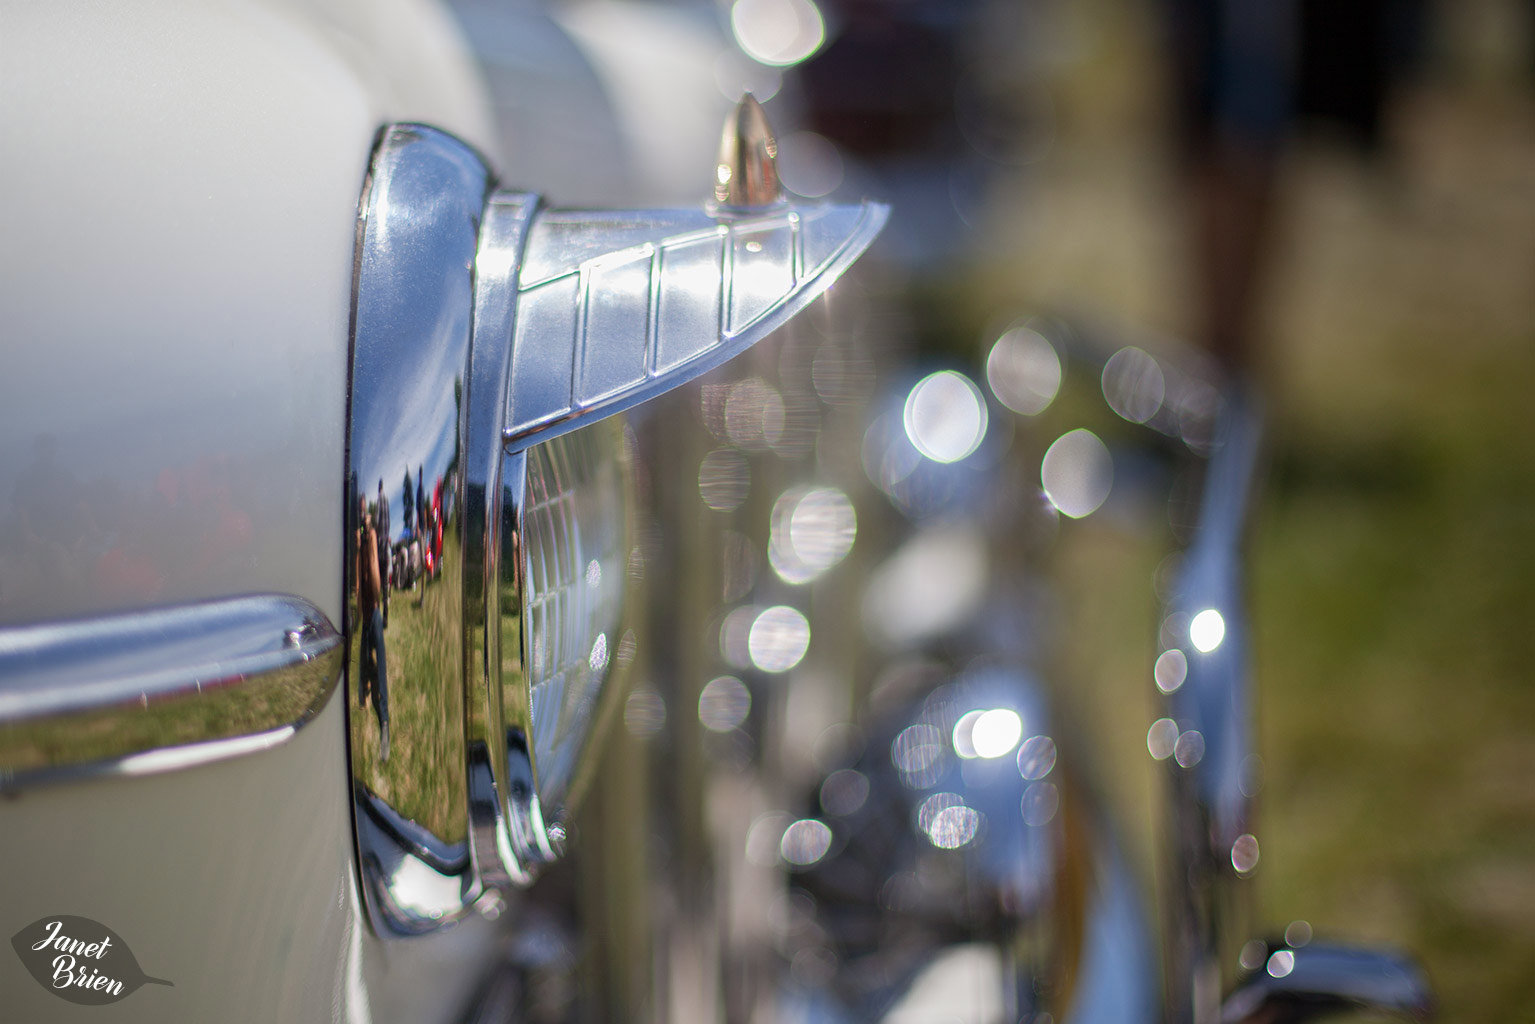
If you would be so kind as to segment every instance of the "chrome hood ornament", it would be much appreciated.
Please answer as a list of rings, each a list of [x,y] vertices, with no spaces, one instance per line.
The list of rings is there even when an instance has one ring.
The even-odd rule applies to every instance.
[[[571,458],[540,446],[685,383],[755,344],[825,291],[871,243],[889,212],[882,204],[803,204],[785,199],[778,186],[775,143],[759,105],[748,96],[726,124],[712,200],[690,209],[599,211],[547,209],[534,194],[498,189],[484,161],[463,143],[428,126],[396,125],[382,132],[364,194],[358,237],[347,479],[348,700],[359,858],[366,900],[378,930],[403,934],[431,930],[532,876],[561,850],[564,807],[612,661],[625,659],[615,610],[622,565],[603,570],[601,559],[626,553],[626,512],[591,513],[622,502],[622,454],[612,432],[582,433]],[[584,488],[605,500],[563,499],[566,487]],[[551,656],[554,643],[579,650],[580,657]],[[589,652],[570,639],[594,636]]]

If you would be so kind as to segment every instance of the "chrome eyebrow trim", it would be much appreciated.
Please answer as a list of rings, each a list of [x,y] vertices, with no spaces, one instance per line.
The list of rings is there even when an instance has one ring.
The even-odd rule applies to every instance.
[[[147,774],[204,764],[270,748],[286,741],[326,704],[340,676],[342,652],[339,633],[320,609],[302,599],[281,595],[255,595],[76,621],[0,629],[0,792],[82,777]]]
[[[785,323],[838,280],[880,233],[889,215],[888,206],[867,201],[856,204],[780,204],[765,210],[685,209],[641,211],[543,210],[529,229],[519,281],[505,442],[510,451],[548,440],[589,421],[629,409],[685,383],[738,355]],[[594,321],[593,308],[624,312]]]

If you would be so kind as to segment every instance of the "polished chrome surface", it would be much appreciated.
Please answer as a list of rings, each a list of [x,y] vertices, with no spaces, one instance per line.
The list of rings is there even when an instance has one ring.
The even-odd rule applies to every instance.
[[[1182,731],[1195,730],[1203,737],[1203,755],[1196,759],[1174,757],[1174,762],[1192,777],[1215,851],[1228,860],[1233,843],[1250,828],[1250,793],[1244,791],[1244,772],[1251,773],[1252,740],[1249,675],[1249,630],[1243,590],[1245,585],[1244,544],[1259,451],[1261,416],[1247,396],[1233,390],[1228,396],[1217,445],[1208,462],[1194,535],[1183,553],[1172,597],[1163,619],[1165,649],[1182,654],[1182,683],[1165,691],[1170,713]]]
[[[385,129],[374,160],[359,228],[347,496],[347,582],[352,763],[362,881],[376,926],[415,934],[441,926],[497,890],[527,883],[564,848],[563,815],[590,769],[593,736],[616,691],[607,678],[634,655],[635,638],[622,628],[621,607],[630,572],[628,445],[618,424],[599,420],[689,380],[754,343],[821,293],[862,252],[885,219],[882,206],[777,206],[768,210],[550,211],[529,194],[497,190],[478,154],[440,131],[409,125]]]
[[[474,265],[490,175],[470,148],[435,129],[405,125],[385,129],[376,152],[359,223],[346,499],[347,533],[346,583],[350,730],[361,873],[376,927],[407,932],[423,930],[460,913],[478,890],[467,868],[469,830],[465,747],[464,480],[465,471],[464,390],[469,381]],[[422,842],[403,842],[401,829],[378,826],[377,804],[387,806]],[[421,856],[428,846],[441,847],[442,856]]]
[[[878,381],[863,349],[891,342],[886,331],[848,332],[873,319],[868,309],[845,306],[863,280],[797,323],[776,347],[726,368],[687,393],[690,406],[639,427],[641,477],[651,479],[655,523],[686,526],[640,533],[655,585],[644,609],[656,624],[612,750],[595,818],[575,816],[587,915],[563,933],[590,949],[571,988],[600,994],[592,1016],[616,1020],[643,1004],[659,1019],[840,1021],[1009,1020],[1116,1022],[1156,1018],[1156,948],[1113,834],[1096,815],[1079,748],[1045,699],[1049,595],[1009,545],[1031,549],[1055,524],[1015,489],[999,457],[1013,431],[996,414],[985,428],[984,397],[955,370]]]
[[[1171,438],[1180,482],[1173,487],[1169,509],[1174,533],[1182,541],[1166,584],[1152,676],[1164,711],[1145,739],[1151,756],[1166,763],[1170,787],[1168,891],[1161,916],[1165,1020],[1198,1024],[1282,1024],[1352,1009],[1425,1020],[1432,1003],[1427,981],[1412,960],[1395,952],[1312,943],[1309,923],[1293,922],[1282,944],[1250,940],[1253,912],[1252,878],[1262,861],[1253,803],[1262,783],[1253,719],[1256,690],[1252,674],[1245,549],[1262,453],[1263,415],[1255,393],[1242,381],[1222,380],[1193,353],[1173,351],[1157,357],[1134,345],[1106,348],[1058,324],[1064,352],[1098,372],[1104,401],[1118,418]],[[1014,327],[993,350],[993,385],[1031,414],[1048,405],[1062,373],[1059,363],[1046,367],[1031,348],[1047,340],[1027,327]]]
[[[797,313],[846,271],[879,232],[889,212],[883,205],[865,202],[859,205],[794,205],[735,213],[702,209],[640,212],[546,211],[533,224],[521,273],[507,437],[511,443],[572,428],[581,418],[617,412],[659,395],[741,353]]]
[[[796,889],[806,895],[814,924],[803,943],[828,952],[837,966],[817,988],[845,1020],[876,1020],[912,997],[918,977],[951,955],[978,955],[999,967],[1000,990],[978,994],[998,1001],[998,1019],[1031,1020],[1048,1011],[1059,1015],[1074,991],[1064,955],[1086,926],[1084,881],[1097,870],[1090,864],[1069,862],[1090,851],[1067,849],[1067,832],[1082,832],[1082,809],[1060,764],[1045,701],[1020,670],[1002,663],[971,665],[870,730],[863,756],[836,767],[818,786],[816,804],[782,828],[778,852]],[[947,666],[931,665],[928,671],[948,677]]]
[[[322,708],[341,673],[340,636],[323,614],[309,603],[294,597],[258,595],[100,618],[0,630],[0,790],[88,775],[133,775],[191,766],[268,748],[284,742]]]
[[[611,663],[632,656],[633,638],[620,631],[618,607],[628,569],[626,455],[616,428],[568,432],[672,390],[752,346],[821,294],[863,252],[885,221],[886,208],[867,203],[729,210],[581,211],[539,209],[532,217],[517,273],[501,484],[502,575],[499,708],[487,714],[504,728],[509,778],[502,807],[511,835],[501,837],[515,858],[506,867],[510,878],[529,878],[533,867],[558,855],[565,800],[589,766],[589,736],[605,697],[603,681]],[[771,165],[770,131],[760,110],[748,98],[728,124],[748,126],[746,144]],[[486,342],[486,330],[477,320],[477,346]]]
[[[546,493],[555,464],[568,473],[572,457],[584,472],[599,462],[590,455],[606,437],[611,466],[618,466],[617,424],[603,424],[526,449],[505,446],[503,424],[517,310],[516,277],[528,229],[537,217],[537,197],[498,190],[488,201],[477,254],[473,359],[467,402],[467,504],[465,606],[468,651],[466,728],[473,858],[479,882],[493,888],[527,883],[562,850],[562,832],[555,818],[561,809],[575,755],[589,735],[590,718],[608,665],[608,644],[617,645],[617,603],[624,576],[625,544],[583,550],[582,537],[607,523],[610,538],[624,533],[628,491],[621,485],[592,496],[584,478]],[[582,632],[583,597],[600,589],[605,578],[611,611],[605,632],[587,637],[581,660],[590,662],[590,688],[579,691],[570,716],[542,716],[543,728],[535,728],[539,691],[560,685],[561,674],[533,669],[533,662]],[[540,596],[551,584],[546,566],[553,558],[576,589]],[[600,665],[591,642],[603,642]],[[528,563],[538,554],[538,571]]]
[[[1254,755],[1244,544],[1259,453],[1260,415],[1249,395],[1228,388],[1203,478],[1193,535],[1184,551],[1162,620],[1158,689],[1165,694],[1166,752],[1157,749],[1169,766],[1173,796],[1171,808],[1175,871],[1190,884],[1180,887],[1167,916],[1167,955],[1174,966],[1168,1001],[1185,1020],[1213,1021],[1236,962],[1236,950],[1249,928],[1251,893],[1243,881],[1257,869],[1262,848],[1253,832],[1252,798],[1256,792],[1257,761]]]
[[[1167,903],[1160,915],[1168,1020],[1209,1024],[1219,1019],[1222,998],[1235,982],[1240,944],[1250,936],[1251,884],[1261,853],[1252,814],[1260,763],[1254,752],[1245,545],[1260,454],[1262,414],[1252,394],[1218,376],[1206,360],[1163,339],[1161,355],[1105,337],[1089,326],[1031,319],[1011,326],[988,353],[988,379],[1000,400],[1015,411],[1032,416],[1049,407],[1067,371],[1097,376],[1103,403],[1120,421],[1149,429],[1112,450],[1087,428],[1074,430],[1056,440],[1041,462],[1045,498],[1065,517],[1089,516],[1111,498],[1115,464],[1167,464],[1172,489],[1143,496],[1168,507],[1179,548],[1170,559],[1171,577],[1157,587],[1163,597],[1152,677],[1162,710],[1145,737],[1151,757],[1166,763],[1170,790]]]
[[[502,692],[502,604],[504,591],[516,607],[520,584],[515,577],[503,583],[503,518],[506,509],[504,483],[517,489],[522,475],[521,461],[505,467],[502,437],[516,299],[515,279],[529,223],[539,203],[536,196],[498,190],[486,204],[475,267],[474,329],[477,343],[473,346],[466,404],[464,615],[468,656],[466,667],[466,740],[472,849],[475,869],[484,884],[493,888],[529,880],[528,855],[516,852],[509,843],[508,805],[513,787],[511,763],[505,755],[507,728]],[[520,638],[515,638],[509,655],[520,662]]]
[[[1396,953],[1360,950],[1321,943],[1294,944],[1254,942],[1252,950],[1244,950],[1257,965],[1240,987],[1227,998],[1220,1016],[1221,1024],[1293,1024],[1346,1010],[1359,1010],[1375,1016],[1389,1014],[1417,1021],[1427,1021],[1433,1013],[1433,998],[1425,975],[1413,960]]]

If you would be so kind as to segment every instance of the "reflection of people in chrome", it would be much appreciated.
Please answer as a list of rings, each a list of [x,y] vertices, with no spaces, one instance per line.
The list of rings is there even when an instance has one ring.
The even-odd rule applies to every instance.
[[[377,501],[376,505],[378,565],[380,573],[382,615],[384,626],[388,626],[390,594],[392,589],[390,547],[390,512],[381,477],[378,482]]]
[[[424,467],[418,466],[416,486],[416,511],[417,515],[416,534],[422,545],[422,570],[424,574],[430,574],[433,568],[433,563],[429,555],[430,534],[429,519],[429,511],[424,486]]]
[[[379,545],[378,535],[364,495],[358,495],[359,524],[355,547],[357,600],[359,628],[359,670],[358,697],[359,707],[364,706],[370,692],[380,729],[380,759],[387,762],[389,750],[387,685],[387,664],[384,642],[384,624],[381,606],[382,578],[378,557]]]

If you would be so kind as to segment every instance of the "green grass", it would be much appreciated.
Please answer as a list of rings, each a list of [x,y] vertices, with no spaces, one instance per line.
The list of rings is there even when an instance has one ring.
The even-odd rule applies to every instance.
[[[1422,954],[1441,992],[1447,1021],[1514,1020],[1529,996],[1527,965],[1535,955],[1535,688],[1529,684],[1535,653],[1529,619],[1535,608],[1535,525],[1530,516],[1535,457],[1513,422],[1524,382],[1535,380],[1535,359],[1514,351],[1501,360],[1496,378],[1464,373],[1449,377],[1428,361],[1405,354],[1390,372],[1420,379],[1422,392],[1438,398],[1404,418],[1388,436],[1341,442],[1369,452],[1407,449],[1413,471],[1382,486],[1363,472],[1339,479],[1319,478],[1300,467],[1325,462],[1340,444],[1299,423],[1281,423],[1280,468],[1256,539],[1257,595],[1263,626],[1257,659],[1266,690],[1263,736],[1272,768],[1266,819],[1274,868],[1263,893],[1271,917],[1304,913],[1321,929],[1405,944]]]
[[[363,766],[360,776],[365,786],[401,814],[423,826],[445,842],[457,842],[467,837],[466,770],[463,739],[464,711],[461,684],[461,640],[462,574],[456,536],[445,535],[443,569],[435,579],[418,582],[416,589],[397,589],[392,593],[385,645],[388,670],[388,704],[390,727],[390,760],[380,761],[380,729],[372,702],[360,709],[356,702],[359,651],[355,639],[349,653],[348,709],[354,764]],[[451,685],[439,685],[446,671]]]

